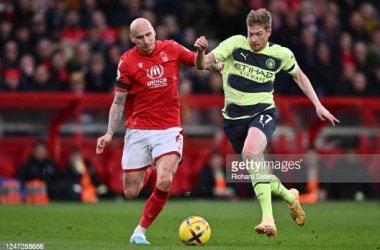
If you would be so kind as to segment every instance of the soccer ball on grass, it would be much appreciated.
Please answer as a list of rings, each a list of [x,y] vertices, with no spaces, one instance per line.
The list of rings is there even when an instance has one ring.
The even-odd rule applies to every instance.
[[[185,245],[198,246],[204,245],[209,241],[211,234],[211,230],[209,225],[207,221],[202,218],[198,216],[191,216],[184,220],[181,224],[179,229],[179,233],[180,239]]]

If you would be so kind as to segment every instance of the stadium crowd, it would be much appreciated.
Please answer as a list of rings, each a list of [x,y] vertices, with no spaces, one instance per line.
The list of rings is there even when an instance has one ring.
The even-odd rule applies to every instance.
[[[289,48],[294,52],[300,66],[310,78],[318,94],[328,96],[380,96],[380,48],[379,3],[375,1],[366,1],[344,0],[339,1],[317,0],[313,1],[287,0],[216,0],[200,1],[148,0],[84,0],[80,1],[68,0],[1,0],[0,5],[0,91],[61,91],[81,93],[86,92],[108,92],[113,90],[120,55],[132,47],[129,37],[129,23],[137,17],[147,18],[155,27],[158,40],[173,39],[191,50],[198,35],[205,35],[210,41],[210,49],[224,39],[232,35],[246,33],[245,18],[249,10],[265,7],[271,11],[273,18],[273,31],[270,41]],[[222,94],[222,83],[220,75],[188,69],[182,72],[182,80],[180,86],[180,95],[197,94]],[[292,95],[302,94],[300,90],[287,74],[282,74],[277,78],[275,90],[277,94]]]

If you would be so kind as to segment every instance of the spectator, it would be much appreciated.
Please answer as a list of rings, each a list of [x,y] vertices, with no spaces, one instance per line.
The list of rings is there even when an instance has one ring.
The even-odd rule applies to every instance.
[[[0,22],[0,47],[3,47],[7,41],[11,40],[11,38],[13,26],[12,22],[10,20],[6,20],[6,19]]]
[[[123,53],[133,47],[132,46],[129,36],[129,27],[127,26],[121,26],[119,29],[118,38],[116,43],[120,48],[121,52],[123,52]]]
[[[99,53],[105,53],[105,52],[107,48],[107,43],[102,39],[101,35],[101,31],[99,28],[95,27],[91,27],[88,31],[87,38],[84,40],[90,45],[91,49],[92,52]]]
[[[157,40],[162,40],[160,41],[171,39],[170,36],[170,31],[168,27],[164,24],[160,24],[156,27],[155,32],[156,30],[156,36]]]
[[[363,3],[360,8],[360,12],[363,22],[363,24],[366,29],[368,34],[372,33],[373,31],[379,27],[379,23],[375,8],[374,7],[371,3]]]
[[[356,41],[358,40],[361,41],[368,42],[369,40],[369,35],[363,23],[363,21],[362,17],[359,12],[355,11],[351,13],[349,24],[347,30]]]
[[[64,29],[63,27],[61,34],[61,39],[63,43],[74,46],[78,45],[82,40],[86,37],[87,33],[86,29],[80,27],[80,19],[79,12],[75,10],[72,10],[67,13]]]
[[[26,86],[29,90],[33,82],[33,76],[35,69],[35,62],[33,56],[29,54],[25,54],[27,55],[22,56],[20,60],[19,67],[21,71],[22,78],[21,80],[22,84]]]
[[[369,65],[376,67],[380,66],[380,29],[376,29],[372,35],[372,40],[368,50],[368,59]]]
[[[81,17],[81,26],[85,28],[89,28],[91,25],[91,17],[92,13],[96,11],[97,7],[97,0],[84,0],[82,5],[80,17]]]
[[[80,43],[76,49],[76,53],[75,51],[76,56],[68,63],[68,69],[71,71],[80,71],[85,74],[88,73],[91,57],[91,49],[88,43]]]
[[[16,36],[15,36],[17,44],[18,44],[19,51],[21,56],[25,54],[29,53],[32,51],[32,47],[30,39],[30,35],[29,30],[27,26],[19,26],[16,31]]]
[[[61,175],[56,163],[49,159],[47,150],[47,146],[45,142],[40,141],[35,144],[33,149],[33,153],[27,161],[18,168],[16,177],[18,178],[23,186],[25,185],[25,182],[36,179],[46,182],[48,190],[48,194],[50,199],[62,199],[62,191],[65,189],[61,180]]]
[[[155,27],[157,23],[157,18],[155,12],[154,12],[151,10],[143,10],[141,13],[141,18],[145,18],[146,19],[151,23],[153,27]]]
[[[194,191],[194,195],[200,197],[208,198],[215,197],[235,199],[235,192],[232,187],[227,185],[226,181],[225,172],[225,167],[223,164],[223,159],[222,155],[218,153],[214,153],[211,157],[207,166],[204,167],[201,172],[198,176],[197,185]]]
[[[182,31],[181,43],[184,47],[188,48],[188,49],[193,47],[194,43],[194,42],[197,38],[196,30],[195,29],[191,27],[186,27],[188,28],[184,28],[183,33]]]
[[[50,69],[51,65],[52,46],[50,40],[46,39],[42,39],[38,42],[37,46],[36,57],[36,62],[37,64],[41,64],[48,69]]]
[[[86,203],[93,203],[98,201],[98,195],[104,195],[108,192],[108,188],[102,184],[97,176],[96,172],[90,162],[84,159],[82,153],[75,147],[70,154],[69,161],[64,174],[67,187],[67,198],[73,200],[79,200]]]
[[[89,72],[86,75],[87,90],[90,92],[109,92],[113,86],[112,85],[112,80],[108,79],[106,74],[105,73],[105,63],[102,55],[100,54],[96,54],[92,56],[92,58],[90,64]]]
[[[3,85],[0,85],[0,91],[9,92],[16,92],[25,91],[26,89],[25,87],[21,85],[21,80],[20,82],[21,75],[20,71],[16,69],[8,69],[6,70],[5,70],[3,78],[4,78],[4,82]]]
[[[352,38],[349,33],[346,33],[346,32],[342,34],[340,38],[340,59],[343,65],[350,64],[354,66],[355,66],[355,62],[352,45]]]
[[[186,78],[184,78],[179,85],[179,95],[182,96],[187,96],[192,94],[192,83],[190,79]]]
[[[33,15],[32,5],[32,1],[28,0],[18,0],[17,3],[15,10],[15,15],[17,18],[17,22],[15,22],[15,25],[20,26],[28,26],[31,22]]]
[[[305,159],[299,170],[292,171],[292,186],[300,191],[300,201],[312,203],[326,199],[328,191],[330,179],[329,172],[327,168],[321,158],[313,147],[309,147],[305,155]]]
[[[299,46],[300,42],[299,38],[301,34],[301,26],[298,17],[298,13],[294,11],[289,11],[285,13],[284,21],[285,19],[284,25],[279,29],[278,34],[278,43],[285,47],[290,48],[293,52]]]
[[[33,16],[31,30],[30,32],[32,44],[32,46],[34,46],[39,43],[40,39],[44,38],[48,39],[49,37],[49,30],[46,23],[46,18],[44,14],[42,13],[37,13]]]
[[[273,32],[272,33],[271,38],[273,42],[277,42],[278,40],[278,32],[282,26],[283,24],[282,16],[283,8],[283,4],[281,0],[270,0],[268,4],[268,10],[271,12],[272,16],[272,28]]]
[[[210,94],[215,95],[223,95],[223,87],[222,76],[220,74],[216,73],[211,73],[210,78],[210,90],[211,88]]]
[[[355,149],[351,148],[346,148],[345,153],[341,159],[332,167],[330,175],[331,176],[337,179],[334,181],[333,179],[331,186],[331,198],[349,199],[353,199],[360,196],[363,197],[369,197],[371,194],[371,186],[369,183],[369,177],[365,166],[360,161],[359,155],[356,154]]]
[[[47,20],[48,28],[49,30],[58,28],[61,29],[65,26],[64,25],[67,9],[67,1],[65,0],[55,0],[53,3],[53,8],[50,9],[46,15],[47,16]]]
[[[109,83],[115,85],[116,83],[117,70],[119,62],[120,57],[122,54],[118,45],[110,45],[109,49],[108,47],[106,62],[105,73],[107,78],[113,82]]]
[[[51,77],[50,80],[58,89],[65,90],[69,87],[67,86],[68,82],[68,72],[66,68],[66,57],[62,50],[57,50],[53,53],[52,58],[52,63],[51,67],[50,72]]]
[[[306,0],[307,1],[302,1],[301,6],[300,20],[302,24],[302,26],[306,28],[315,34],[318,32],[318,23],[319,21],[316,15],[315,10],[314,1]]]
[[[91,16],[92,26],[95,27],[99,30],[100,34],[102,40],[108,44],[111,44],[115,42],[117,38],[118,34],[117,33],[117,29],[108,26],[106,22],[106,19],[103,12],[99,10],[93,12]]]
[[[356,68],[359,71],[363,72],[367,75],[368,75],[369,71],[368,71],[367,56],[367,48],[364,42],[359,41],[354,44],[354,57]]]
[[[50,80],[50,75],[48,69],[44,66],[42,65],[38,65],[35,72],[33,79],[32,91],[41,92],[45,92],[58,91],[59,89],[57,85],[53,85]]]
[[[78,71],[74,72],[70,75],[69,87],[69,91],[74,93],[80,95],[84,94],[86,88],[86,84],[84,74]]]
[[[18,58],[19,56],[17,43],[15,41],[11,40],[6,43],[4,49],[4,54],[3,67],[6,68],[17,68],[18,66]]]
[[[322,95],[334,95],[335,93],[336,83],[339,82],[340,70],[339,65],[335,62],[333,60],[331,55],[330,50],[326,43],[319,43],[317,51],[317,62],[314,68],[314,74],[312,74],[312,78],[313,77],[311,82],[316,91],[317,94]]]
[[[301,43],[299,47],[294,51],[297,61],[299,65],[302,69],[304,73],[312,78],[313,78],[314,72],[315,74],[313,67],[316,63],[316,52],[315,54],[316,48],[316,36],[313,32],[306,28],[303,28],[301,34]]]
[[[346,94],[345,92],[345,95],[352,96],[370,96],[371,94],[369,91],[369,89],[368,82],[366,77],[362,72],[358,72],[354,77],[351,82],[351,85]]]
[[[323,21],[323,28],[319,33],[320,40],[328,44],[330,51],[338,51],[338,47],[339,47],[338,43],[341,31],[339,21],[336,16],[330,13],[327,13]]]

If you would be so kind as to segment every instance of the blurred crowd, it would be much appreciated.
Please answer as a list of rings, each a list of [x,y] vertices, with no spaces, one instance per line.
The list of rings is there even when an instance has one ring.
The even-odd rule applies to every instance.
[[[186,0],[182,1],[168,0],[53,0],[0,0],[0,91],[60,91],[80,93],[87,92],[108,92],[113,90],[119,58],[123,53],[132,47],[129,37],[129,26],[132,20],[138,17],[147,18],[154,25],[158,40],[173,39],[193,51],[193,43],[199,35],[205,35],[210,41],[210,50],[229,36],[240,34],[246,35],[245,18],[250,10],[264,7],[270,10],[273,16],[273,31],[270,41],[290,48],[294,53],[300,66],[309,77],[318,94],[328,96],[380,96],[380,44],[379,1],[331,0],[302,1],[298,0]],[[223,94],[221,75],[189,69],[181,70],[182,80],[179,89],[181,95],[198,94]],[[278,75],[275,86],[276,94],[297,95],[302,93],[286,73]]]

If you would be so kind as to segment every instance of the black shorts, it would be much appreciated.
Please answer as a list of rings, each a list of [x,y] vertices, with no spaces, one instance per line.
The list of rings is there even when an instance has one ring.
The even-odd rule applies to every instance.
[[[244,146],[245,141],[247,137],[249,128],[255,127],[261,130],[265,135],[267,139],[267,143],[270,140],[276,128],[275,112],[275,108],[267,110],[262,112],[251,118],[235,120],[224,119],[224,130],[236,153],[237,154],[241,154]]]

